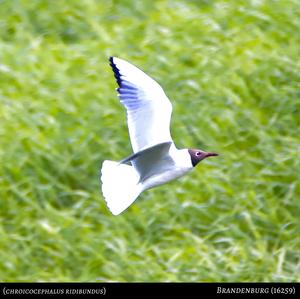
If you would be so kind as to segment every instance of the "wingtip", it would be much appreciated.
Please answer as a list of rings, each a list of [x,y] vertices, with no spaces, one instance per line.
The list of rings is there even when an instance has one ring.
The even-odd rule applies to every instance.
[[[114,69],[116,66],[115,62],[114,61],[114,56],[110,56],[108,60],[109,60],[109,62],[110,66]]]
[[[121,86],[121,78],[120,78],[121,76],[120,71],[116,65],[115,61],[114,60],[115,57],[114,56],[110,56],[109,59],[110,65],[114,73],[115,78],[119,86]]]

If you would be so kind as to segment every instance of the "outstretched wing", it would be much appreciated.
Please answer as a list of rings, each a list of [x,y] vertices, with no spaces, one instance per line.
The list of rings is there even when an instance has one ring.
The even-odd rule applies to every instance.
[[[148,148],[157,144],[167,142],[172,142],[172,140],[169,129],[172,110],[172,106],[160,85],[155,81],[139,69],[131,64],[121,59],[114,57],[110,57],[110,64],[114,72],[115,77],[119,87],[117,90],[120,101],[125,107],[127,111],[127,119],[130,138],[133,150],[136,153],[143,149]]]

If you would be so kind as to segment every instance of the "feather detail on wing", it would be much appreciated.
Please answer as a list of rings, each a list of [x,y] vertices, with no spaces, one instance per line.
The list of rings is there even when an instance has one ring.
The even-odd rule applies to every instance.
[[[110,57],[110,64],[113,70],[117,82],[119,86],[117,89],[120,101],[125,107],[127,112],[127,119],[130,138],[133,150],[135,153],[143,149],[148,148],[157,144],[172,141],[169,128],[172,110],[172,106],[160,85],[155,81],[139,69],[131,64],[121,59],[114,57]]]

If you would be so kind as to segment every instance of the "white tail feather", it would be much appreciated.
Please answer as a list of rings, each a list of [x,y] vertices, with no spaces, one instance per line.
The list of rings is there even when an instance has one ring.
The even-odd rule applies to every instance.
[[[108,207],[112,213],[112,214],[117,215],[121,213],[131,205],[142,191],[142,186],[138,184],[139,178],[138,174],[133,167],[125,164],[120,164],[114,161],[105,160],[102,165],[101,174],[102,187],[102,191],[103,195]]]

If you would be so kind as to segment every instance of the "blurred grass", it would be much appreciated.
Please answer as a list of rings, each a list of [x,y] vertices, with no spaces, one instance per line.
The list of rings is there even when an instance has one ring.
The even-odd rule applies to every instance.
[[[0,238],[0,281],[300,281],[300,186],[299,182],[300,122],[300,6],[298,0],[206,1],[106,1],[78,0],[74,1],[2,0],[0,4]],[[103,159],[119,160],[131,152],[123,109],[114,91],[116,85],[107,60],[109,55],[116,55],[137,65],[161,83],[173,104],[172,134],[178,147],[198,147],[220,153],[220,157],[201,163],[188,177],[147,192],[125,213],[117,217],[110,215],[101,197],[98,173]]]

